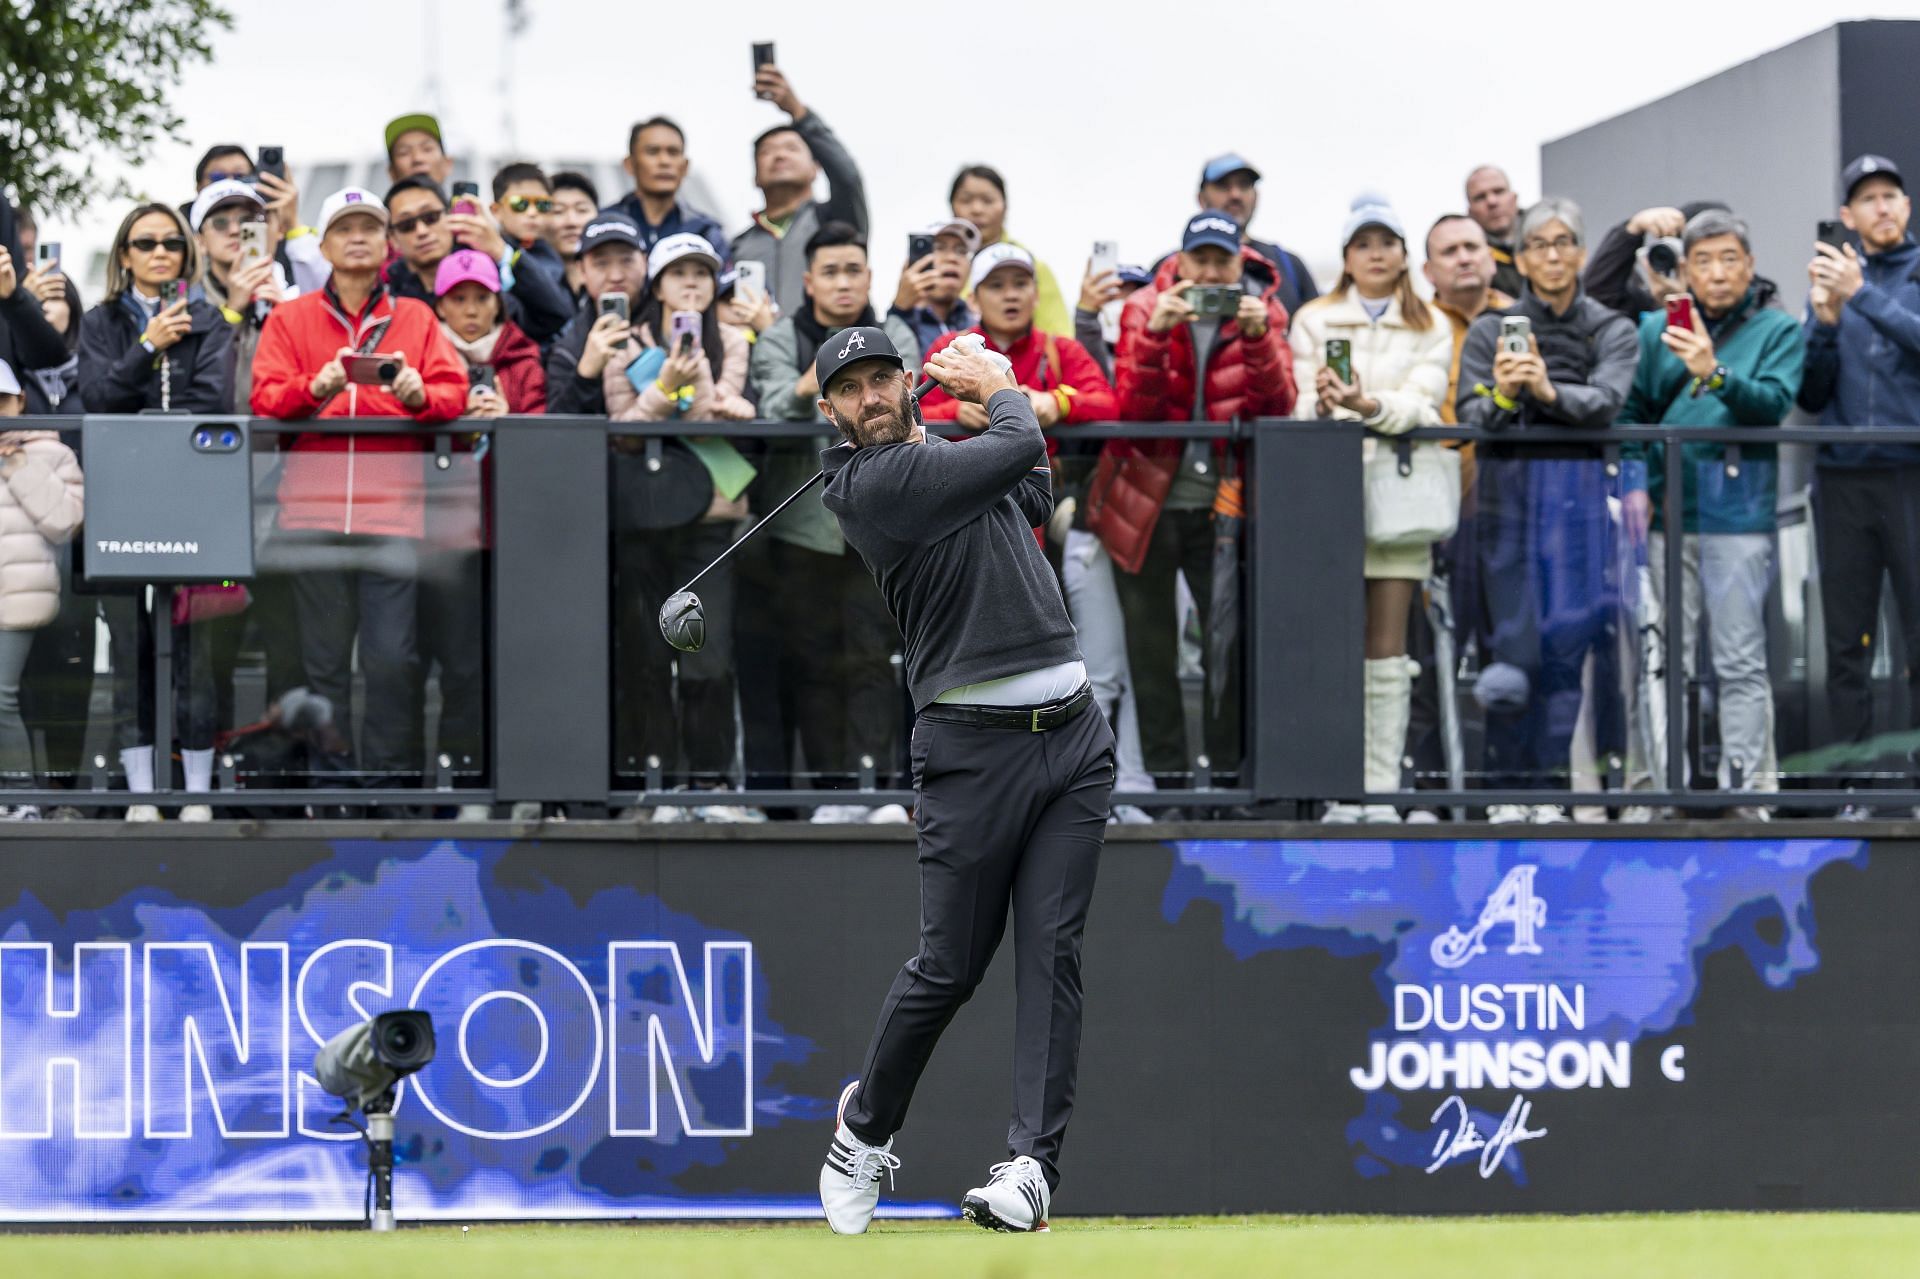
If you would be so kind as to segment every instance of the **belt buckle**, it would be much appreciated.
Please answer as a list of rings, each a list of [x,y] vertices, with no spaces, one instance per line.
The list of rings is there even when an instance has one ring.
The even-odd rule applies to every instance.
[[[1040,722],[1041,708],[1035,706],[1031,713],[1031,731],[1037,733],[1043,731]]]

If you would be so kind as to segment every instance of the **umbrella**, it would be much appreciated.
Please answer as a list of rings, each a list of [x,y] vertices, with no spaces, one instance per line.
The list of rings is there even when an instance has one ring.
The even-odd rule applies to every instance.
[[[1210,719],[1219,719],[1232,668],[1231,664],[1241,625],[1241,606],[1239,585],[1240,537],[1245,518],[1243,479],[1232,472],[1235,464],[1229,449],[1227,471],[1216,491],[1213,509],[1213,546],[1210,601],[1205,634],[1207,700]]]

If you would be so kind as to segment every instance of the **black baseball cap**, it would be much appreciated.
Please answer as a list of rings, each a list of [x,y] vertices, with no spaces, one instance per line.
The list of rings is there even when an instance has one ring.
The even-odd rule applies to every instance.
[[[644,248],[637,225],[625,214],[603,211],[597,213],[583,230],[576,256],[583,259],[591,250],[607,244],[622,244],[644,252]]]
[[[1842,176],[1843,202],[1849,201],[1858,185],[1869,177],[1880,176],[1891,180],[1904,191],[1904,180],[1897,165],[1886,157],[1869,153],[1856,158],[1846,166]]]
[[[840,330],[830,335],[818,350],[815,365],[816,379],[824,394],[830,379],[845,367],[863,361],[881,359],[904,371],[905,361],[882,328],[869,326],[859,326]]]

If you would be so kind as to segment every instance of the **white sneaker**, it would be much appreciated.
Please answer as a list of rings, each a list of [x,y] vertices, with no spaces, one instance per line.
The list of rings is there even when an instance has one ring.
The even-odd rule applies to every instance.
[[[1660,815],[1653,806],[1643,805],[1628,805],[1621,809],[1618,822],[1624,824],[1648,824],[1660,819]]]
[[[1429,809],[1416,808],[1409,811],[1405,817],[1406,824],[1439,824],[1442,820],[1441,816],[1433,810]]]
[[[721,804],[700,805],[688,810],[693,820],[718,823],[763,823],[768,820],[766,814],[761,810],[738,805]]]
[[[210,805],[185,805],[179,811],[177,820],[184,823],[203,823],[210,822],[213,818],[213,811]]]
[[[813,824],[865,824],[869,819],[869,810],[866,806],[838,804],[820,805],[816,808],[811,819]]]
[[[1532,812],[1529,806],[1516,804],[1496,804],[1488,806],[1487,819],[1491,824],[1527,824],[1532,818]]]
[[[454,819],[459,822],[482,822],[491,820],[493,808],[489,805],[475,803],[459,805]]]
[[[871,810],[866,819],[870,824],[908,824],[912,819],[906,808],[898,804],[887,804]]]
[[[1359,824],[1364,818],[1364,809],[1360,805],[1341,802],[1328,804],[1321,820],[1323,824]]]
[[[38,806],[28,805],[8,807],[0,807],[0,821],[36,821],[41,819],[42,815]]]
[[[1014,1160],[992,1165],[988,1185],[968,1191],[963,1202],[963,1216],[983,1228],[1011,1232],[1048,1232],[1047,1212],[1050,1201],[1050,1191],[1040,1164],[1030,1156],[1020,1156]]]
[[[1561,824],[1570,821],[1567,812],[1562,806],[1541,804],[1533,806],[1531,812],[1531,821],[1535,824]]]
[[[1399,824],[1403,820],[1395,806],[1383,804],[1370,804],[1363,806],[1361,822],[1368,824]]]
[[[1773,815],[1773,811],[1770,807],[1763,805],[1740,805],[1732,809],[1732,816],[1737,820],[1753,822],[1771,822]]]
[[[162,821],[161,815],[157,807],[151,804],[133,804],[126,809],[124,820],[131,823],[152,823]]]
[[[867,1230],[879,1201],[879,1179],[884,1171],[892,1185],[892,1173],[900,1167],[900,1160],[891,1153],[892,1137],[882,1146],[871,1146],[860,1140],[844,1124],[844,1110],[859,1081],[855,1080],[844,1089],[837,1108],[834,1138],[819,1177],[820,1199],[831,1229],[838,1234],[862,1234]]]

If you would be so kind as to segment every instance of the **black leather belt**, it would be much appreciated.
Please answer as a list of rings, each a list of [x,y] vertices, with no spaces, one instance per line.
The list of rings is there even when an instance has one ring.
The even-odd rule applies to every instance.
[[[921,717],[932,721],[982,727],[1035,732],[1045,732],[1069,723],[1087,708],[1093,701],[1090,684],[1084,684],[1076,692],[1063,699],[1037,706],[1025,707],[1005,707],[934,702],[920,712]]]

